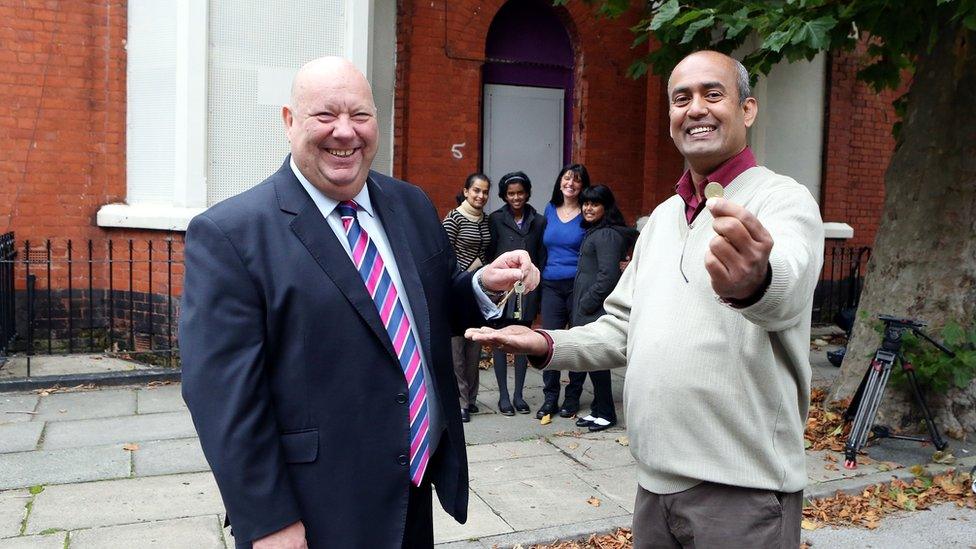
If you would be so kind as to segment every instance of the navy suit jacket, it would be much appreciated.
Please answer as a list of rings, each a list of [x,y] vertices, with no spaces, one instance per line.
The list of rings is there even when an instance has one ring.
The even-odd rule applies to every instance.
[[[333,542],[348,547],[400,547],[407,509],[409,481],[409,431],[406,381],[376,309],[360,277],[332,229],[295,176],[287,158],[279,170],[260,185],[212,207],[192,220],[186,233],[184,289],[179,331],[184,397],[217,482],[237,541],[242,547],[297,520],[303,520],[311,548]],[[460,271],[433,204],[419,188],[371,171],[367,184],[372,202],[384,226],[412,311],[426,362],[432,374],[446,426],[427,472],[444,509],[462,523],[466,520],[468,493],[467,465],[449,339],[466,327],[484,323],[473,294],[471,274]]]

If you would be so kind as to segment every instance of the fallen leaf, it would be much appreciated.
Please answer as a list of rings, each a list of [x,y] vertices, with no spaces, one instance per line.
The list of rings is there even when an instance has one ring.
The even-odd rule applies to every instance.
[[[134,443],[128,443],[122,446],[123,450],[130,451],[134,451],[139,450],[139,445]]]
[[[909,469],[910,472],[917,477],[923,475],[925,471],[923,466],[918,464],[911,466]]]
[[[574,450],[579,447],[579,443],[573,442],[568,445],[568,447],[570,450]]]
[[[936,451],[933,455],[932,460],[933,462],[946,465],[955,463],[956,459],[954,455],[949,452],[943,451]]]
[[[49,396],[50,394],[50,392],[48,391],[42,391],[38,394],[41,396]]]
[[[586,500],[588,504],[594,507],[598,507],[601,505],[601,501],[599,498],[593,497],[591,496],[590,498]]]
[[[801,520],[801,528],[805,530],[815,530],[821,527],[815,522],[805,519]]]
[[[625,436],[623,436],[616,439],[616,442],[622,446],[629,446],[629,437]]]
[[[552,420],[550,414],[545,414],[540,420],[540,424],[542,425],[546,425],[550,424]]]

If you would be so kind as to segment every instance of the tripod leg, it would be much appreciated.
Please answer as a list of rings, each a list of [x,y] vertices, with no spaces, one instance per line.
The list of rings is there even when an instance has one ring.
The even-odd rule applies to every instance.
[[[883,351],[879,350],[872,362],[863,384],[863,392],[857,406],[852,427],[845,445],[845,467],[849,469],[856,469],[856,456],[861,447],[865,444],[881,399],[891,366],[891,361]]]
[[[873,369],[874,363],[872,361],[865,373],[852,399],[843,416],[844,421],[850,421],[855,417],[858,406],[863,397],[863,394],[867,383]]]
[[[937,450],[942,450],[949,445],[942,439],[929,410],[921,394],[913,367],[910,363],[901,358],[902,366],[908,377],[916,402],[922,410],[933,444]]]

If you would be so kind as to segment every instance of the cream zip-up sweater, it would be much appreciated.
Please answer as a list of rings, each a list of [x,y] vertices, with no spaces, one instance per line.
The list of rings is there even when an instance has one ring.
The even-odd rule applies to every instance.
[[[548,368],[586,371],[628,366],[624,389],[624,404],[631,450],[638,463],[638,484],[656,494],[678,493],[703,481],[793,493],[806,485],[803,435],[809,403],[810,378],[809,343],[812,298],[823,260],[824,233],[818,206],[805,186],[762,167],[753,167],[739,175],[725,190],[725,198],[753,212],[775,241],[769,259],[773,279],[759,302],[738,310],[718,300],[703,262],[706,249],[714,236],[712,216],[706,207],[689,227],[681,198],[674,195],[654,210],[636,245],[632,261],[605,305],[606,314],[594,323],[568,330],[548,332],[555,344]]]

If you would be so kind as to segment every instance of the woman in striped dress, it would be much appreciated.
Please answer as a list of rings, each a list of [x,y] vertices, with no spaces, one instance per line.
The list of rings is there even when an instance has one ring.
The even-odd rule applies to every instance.
[[[458,265],[469,271],[473,271],[486,263],[486,253],[491,239],[487,217],[482,211],[489,198],[490,181],[486,175],[479,173],[468,175],[463,192],[458,195],[458,207],[449,212],[442,223],[457,257]],[[452,344],[454,367],[459,389],[462,422],[470,422],[470,414],[478,411],[476,401],[478,390],[478,367],[480,356],[481,344],[467,340],[463,337],[453,337]]]

